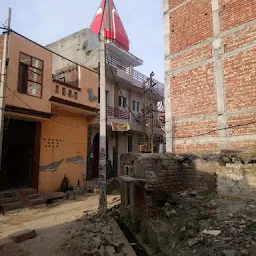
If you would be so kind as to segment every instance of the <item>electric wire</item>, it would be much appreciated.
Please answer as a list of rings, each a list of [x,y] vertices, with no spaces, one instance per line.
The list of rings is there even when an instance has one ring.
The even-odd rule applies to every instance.
[[[181,139],[187,139],[192,138],[199,137],[211,134],[211,133],[223,130],[226,130],[238,127],[247,126],[251,125],[252,124],[256,124],[256,121],[253,121],[253,122],[238,124],[225,127],[211,130],[208,132],[203,133],[199,134],[195,134],[190,136],[178,137],[172,136],[168,136],[165,138]],[[224,137],[226,137],[225,135]]]
[[[168,136],[165,138],[181,139],[185,139],[198,137],[207,135],[217,131],[230,129],[233,128],[244,126],[247,126],[251,124],[255,124],[256,122],[255,120],[254,122],[246,123],[239,124],[225,127],[211,130],[211,131],[200,134],[194,134],[196,135],[177,137],[179,136]],[[12,92],[15,97],[16,97],[28,107],[29,109],[33,110],[33,108],[26,102],[17,95],[17,93],[12,90],[6,85],[5,85],[8,90]],[[63,125],[75,127],[79,127],[88,126],[86,125],[78,125],[80,126],[68,124],[54,119],[51,119],[51,120]],[[108,63],[112,72],[112,74],[115,80],[115,83],[117,86],[122,97],[122,94],[123,96],[121,89],[120,91],[119,85],[117,81],[113,72],[112,68],[109,63]],[[136,118],[128,105],[126,101],[126,103],[128,108],[130,112],[134,117],[136,121]],[[64,116],[67,117],[71,117],[69,116]],[[1,83],[3,83],[2,80]],[[60,116],[58,115],[57,115],[55,116]],[[75,115],[74,117],[76,117]]]
[[[238,125],[228,126],[223,128],[215,129],[205,133],[188,136],[178,137],[173,136],[169,137],[167,136],[166,138],[180,139],[191,138],[202,136],[204,136],[220,130],[224,130],[233,128],[238,127],[245,126],[256,123],[256,122],[249,122],[251,123],[236,124]],[[92,71],[98,73],[98,72],[80,64],[61,55],[45,47],[26,37],[11,29],[8,31],[12,32],[35,44],[44,49],[76,65]],[[111,66],[109,62],[108,62],[111,72],[115,81],[115,85],[117,86],[120,93],[123,98],[123,95],[113,71]],[[33,109],[14,92],[6,85],[6,88],[12,92],[14,96],[15,96],[21,101],[28,107],[31,109]],[[137,119],[134,115],[127,103],[128,102],[125,102],[128,109],[136,121],[137,121]],[[103,22],[104,16],[104,11],[103,13],[101,23],[101,27]],[[6,27],[0,27],[0,29],[8,30]],[[164,111],[155,111],[157,112],[164,113]],[[60,123],[64,125],[68,125],[69,124],[62,123],[60,122]],[[162,97],[156,90],[153,91],[157,93]],[[123,83],[130,86],[131,86],[131,84]],[[59,122],[59,121],[52,119],[53,121],[58,122]],[[104,7],[106,3],[106,1],[105,0]],[[5,97],[9,97],[9,95],[7,96],[3,96]],[[163,100],[162,102],[161,100],[162,104],[163,106]],[[93,54],[96,54],[97,50],[96,52]],[[105,12],[105,7],[104,10]],[[71,116],[66,116],[69,117]],[[78,116],[73,116],[76,117]]]
[[[224,130],[226,130],[238,127],[247,126],[252,125],[250,124],[255,124],[256,122],[256,121],[252,121],[254,122],[244,123],[238,124],[225,127],[211,130],[211,131],[199,134],[195,134],[190,136],[184,136],[180,137],[172,136],[167,136],[167,138],[180,139],[185,139],[199,137],[207,135],[217,131]],[[227,136],[222,136],[225,137]]]

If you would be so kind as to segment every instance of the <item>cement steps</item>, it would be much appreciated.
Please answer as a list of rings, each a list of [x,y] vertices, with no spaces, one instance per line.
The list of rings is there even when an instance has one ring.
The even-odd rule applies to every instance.
[[[19,201],[19,198],[15,196],[11,197],[1,198],[0,201],[0,205],[5,204],[11,203]]]
[[[29,200],[29,202],[32,204],[30,205],[35,205],[44,204],[45,203],[45,199],[41,197],[40,197],[38,198],[37,198]]]
[[[0,211],[3,214],[7,213],[8,211],[12,211],[18,209],[35,206],[36,205],[40,205],[45,204],[45,198],[38,194],[36,189],[28,188],[24,188],[26,189],[21,189],[2,191],[0,193]]]
[[[18,191],[18,192],[26,195],[37,194],[37,190],[35,189],[29,188],[27,189],[23,189]]]
[[[12,191],[0,191],[0,199],[5,198],[11,197],[14,196],[14,192]]]
[[[35,199],[41,197],[41,195],[39,194],[30,194],[32,195],[27,195],[27,198],[30,200]]]
[[[19,209],[24,207],[22,202],[21,201],[17,201],[17,202],[8,203],[4,204],[1,204],[1,208],[2,214],[4,214],[9,211]]]

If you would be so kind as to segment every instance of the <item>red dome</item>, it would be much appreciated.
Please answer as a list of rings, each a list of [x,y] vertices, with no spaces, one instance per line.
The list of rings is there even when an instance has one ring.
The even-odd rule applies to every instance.
[[[104,27],[105,31],[105,35],[106,39],[110,39],[111,40],[119,47],[127,51],[129,51],[129,39],[123,25],[118,13],[115,7],[113,0],[109,0],[109,7],[110,11],[109,13],[107,10],[106,5],[105,8],[103,22]],[[100,30],[100,28],[103,12],[105,0],[102,0],[101,4],[99,8],[96,13],[95,17],[90,27],[91,31],[97,34],[99,34]],[[108,16],[110,12],[110,21],[109,27],[107,24],[107,14]]]

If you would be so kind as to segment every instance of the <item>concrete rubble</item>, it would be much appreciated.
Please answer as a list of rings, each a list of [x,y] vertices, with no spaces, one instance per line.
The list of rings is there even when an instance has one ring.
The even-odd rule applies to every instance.
[[[104,217],[99,216],[95,213],[88,213],[83,216],[79,219],[79,227],[75,230],[70,230],[68,231],[70,239],[64,242],[62,246],[62,250],[70,253],[70,255],[93,256],[91,255],[106,256],[115,256],[136,255],[132,248],[127,241],[115,220],[110,216],[115,212],[115,208],[108,216]]]
[[[160,255],[169,256],[173,255],[186,256],[194,255],[199,256],[241,256],[245,255],[252,256],[256,256],[256,201],[252,199],[246,199],[226,197],[221,197],[216,194],[206,195],[197,194],[194,190],[192,194],[189,190],[171,194],[160,209],[159,206],[152,206],[152,213],[148,223],[148,232],[145,236],[145,231],[140,230],[139,236],[144,236],[145,245],[151,247],[153,254],[160,251]]]
[[[35,236],[36,238],[36,231],[34,230],[24,230],[19,232],[18,232],[14,234],[11,237],[10,235],[10,239],[14,240],[17,243],[23,242],[23,241],[34,238]]]

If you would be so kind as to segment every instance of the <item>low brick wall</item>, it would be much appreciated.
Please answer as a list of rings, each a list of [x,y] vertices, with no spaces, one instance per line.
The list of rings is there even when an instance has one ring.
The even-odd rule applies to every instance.
[[[235,196],[245,196],[254,192],[256,193],[256,167],[255,160],[249,164],[244,164],[244,162],[250,163],[250,159],[238,157],[232,154],[226,155],[205,155],[201,156],[191,155],[159,154],[150,154],[130,153],[121,156],[121,167],[120,174],[146,180],[146,183],[138,187],[135,185],[134,193],[130,195],[129,201],[133,203],[134,214],[138,215],[140,219],[147,219],[151,214],[151,206],[156,204],[157,202],[164,201],[169,194],[190,189],[195,190],[200,194],[204,194],[219,193],[220,195]],[[121,195],[124,195],[125,185],[121,185]]]
[[[141,221],[146,220],[153,214],[151,206],[155,206],[160,202],[166,199],[170,194],[188,189],[192,189],[198,192],[207,194],[217,192],[217,177],[216,172],[219,165],[218,158],[214,156],[208,156],[204,159],[191,155],[156,154],[151,154],[129,153],[121,156],[121,166],[120,175],[128,175],[140,179],[146,180],[146,183],[139,185],[125,185],[125,181],[120,181],[120,186],[123,210],[125,210],[125,199],[128,193],[130,195],[128,200],[130,205],[130,210],[132,214],[137,216]],[[134,191],[132,194],[130,190]]]
[[[121,155],[121,175],[127,175],[138,178],[145,179],[147,180],[146,189],[147,191],[156,192],[156,191],[160,192],[171,193],[180,191],[191,188],[191,189],[195,189],[199,192],[204,193],[209,193],[216,192],[216,182],[217,178],[216,174],[219,164],[217,156],[208,156],[204,158],[200,158],[193,155],[184,155],[162,154],[129,154]]]
[[[159,224],[154,222],[150,222],[152,216],[156,217],[166,201],[168,195],[188,189],[192,189],[196,191],[200,194],[206,194],[217,193],[223,196],[227,196],[249,198],[256,195],[256,171],[255,156],[240,154],[235,154],[229,152],[218,155],[205,155],[201,156],[191,155],[159,154],[134,154],[130,153],[121,156],[121,175],[128,175],[139,179],[143,179],[143,183],[132,184],[123,180],[121,182],[121,190],[122,206],[124,206],[124,199],[125,195],[129,194],[128,207],[120,207],[126,213],[130,213],[138,222],[141,236],[148,240],[149,245],[156,250],[160,246],[158,238],[162,236],[159,227],[155,228]],[[127,188],[128,192],[124,193]],[[170,227],[166,226],[167,230]]]

